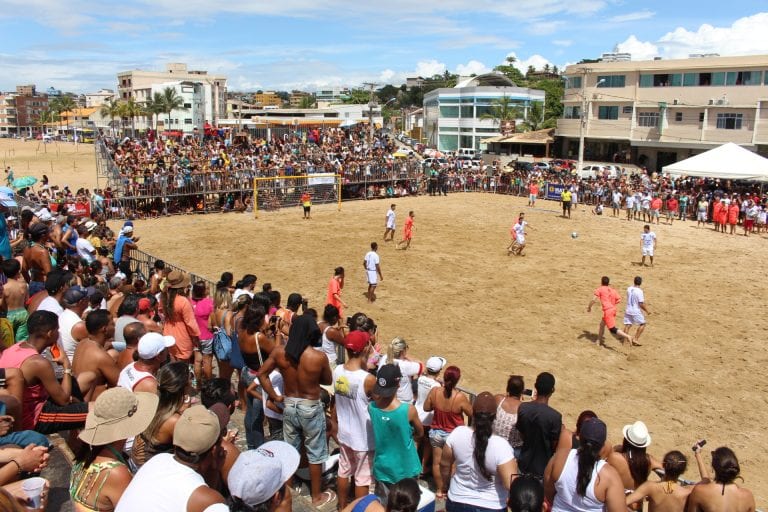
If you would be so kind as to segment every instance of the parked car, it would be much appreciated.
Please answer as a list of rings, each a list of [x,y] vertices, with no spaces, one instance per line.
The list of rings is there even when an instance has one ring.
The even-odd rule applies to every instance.
[[[545,162],[536,162],[533,164],[534,170],[549,171],[551,168],[549,164]]]
[[[423,161],[423,166],[425,169],[432,168],[435,163],[438,169],[447,169],[449,166],[448,161],[444,158],[435,158],[431,157],[427,158]]]
[[[589,164],[591,165],[584,166],[579,173],[580,178],[600,178],[598,177],[616,178],[621,174],[621,170],[616,165],[602,164]]]

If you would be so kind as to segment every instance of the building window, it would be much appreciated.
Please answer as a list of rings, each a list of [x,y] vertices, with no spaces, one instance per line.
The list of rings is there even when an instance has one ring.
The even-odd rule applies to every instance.
[[[184,108],[188,109],[192,108],[192,104],[190,103],[184,103]]]
[[[598,111],[598,119],[605,120],[617,120],[618,116],[619,106],[599,106]]]
[[[442,151],[454,151],[458,149],[458,135],[448,135],[440,134],[438,138],[439,138],[439,149]]]
[[[629,106],[623,106],[622,109],[622,113],[625,114],[632,114],[633,110],[633,108],[630,104]]]
[[[440,113],[440,117],[445,118],[459,118],[459,106],[439,106]]]
[[[676,112],[675,115],[675,121],[678,122],[682,122],[683,120],[683,113],[681,112]]]
[[[729,129],[733,130],[742,128],[743,114],[729,113],[718,113],[717,118],[716,129]]]
[[[190,118],[185,118],[184,120],[184,124],[189,125],[193,124],[192,123],[192,119]]]
[[[440,132],[458,132],[458,127],[440,127]]]
[[[741,71],[737,72],[728,72],[726,76],[726,85],[759,85],[761,78],[761,72],[757,71]]]
[[[660,117],[658,112],[638,112],[638,125],[642,127],[659,127],[659,117]]]
[[[581,108],[578,106],[565,106],[564,109],[564,119],[580,119],[581,115]]]
[[[474,116],[474,107],[471,105],[462,105],[460,108],[460,114],[461,118],[473,118]]]
[[[582,86],[582,77],[578,76],[575,76],[571,77],[566,77],[566,88],[571,89],[580,89]]]
[[[597,79],[598,83],[597,87],[602,88],[621,88],[625,87],[625,75],[605,75],[603,76],[598,76]]]
[[[705,113],[704,112],[700,112],[699,115],[699,122],[702,123],[704,122]]]

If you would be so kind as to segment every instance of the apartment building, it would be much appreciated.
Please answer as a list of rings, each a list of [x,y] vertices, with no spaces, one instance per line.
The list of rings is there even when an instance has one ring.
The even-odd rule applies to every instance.
[[[193,88],[200,85],[202,100],[199,106],[202,110],[202,117],[214,125],[222,118],[226,118],[227,77],[219,75],[211,75],[206,71],[188,69],[187,64],[181,63],[168,63],[164,71],[156,71],[134,70],[117,73],[118,89],[117,98],[124,100],[132,97],[137,103],[144,103],[152,97],[152,93],[158,91],[157,86],[163,84],[191,83]],[[142,130],[150,127],[151,120],[147,117],[136,119],[136,128]],[[179,120],[182,125],[186,125],[186,119],[190,117],[197,118],[197,113],[186,112],[182,117],[171,117]]]
[[[731,141],[764,155],[768,155],[768,55],[725,57],[705,55],[684,59],[641,61],[617,61],[572,65],[565,69],[564,116],[558,122],[556,133],[561,155],[571,158],[577,158],[581,129],[585,139],[585,160],[616,161],[632,162],[659,171],[663,166]]]
[[[271,91],[267,91],[263,92],[258,92],[253,94],[251,102],[258,107],[280,107],[283,105],[283,101],[275,92]]]
[[[495,120],[486,117],[492,115],[499,101],[503,98],[507,98],[513,107],[518,107],[524,116],[517,121],[522,121],[527,115],[528,110],[533,102],[545,102],[545,91],[541,90],[518,87],[504,75],[497,73],[490,73],[473,77],[461,77],[454,88],[439,88],[425,94],[423,102],[423,124],[427,143],[441,151],[454,151],[460,148],[472,148],[479,149],[483,139],[501,135],[502,126]]]
[[[314,97],[312,93],[297,90],[293,90],[290,95],[289,102],[291,108],[300,108],[305,100],[305,98],[311,98],[314,103]]]

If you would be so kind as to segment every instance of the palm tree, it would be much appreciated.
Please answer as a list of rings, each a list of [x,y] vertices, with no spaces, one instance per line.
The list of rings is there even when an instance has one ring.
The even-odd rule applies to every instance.
[[[145,103],[145,109],[146,114],[151,115],[153,128],[156,132],[157,128],[157,121],[160,114],[165,112],[165,105],[164,98],[163,94],[159,92],[155,92],[152,97],[148,99]]]
[[[69,131],[69,121],[74,111],[77,106],[74,100],[69,96],[59,96],[57,103],[60,117],[65,111],[70,113],[66,119],[66,130]]]
[[[111,98],[102,104],[99,112],[102,117],[110,117],[110,126],[112,130],[114,137],[115,135],[115,129],[114,122],[115,118],[119,116],[120,103],[116,98]]]
[[[121,112],[122,116],[130,119],[131,127],[131,133],[132,138],[135,138],[135,118],[143,115],[144,111],[141,105],[137,103],[133,97],[129,98],[121,104]]]
[[[170,128],[171,120],[171,114],[173,110],[189,110],[184,105],[184,100],[173,87],[165,87],[162,93],[163,103],[163,112],[168,115],[168,126],[166,130]]]
[[[315,99],[313,95],[309,95],[307,96],[303,96],[300,101],[299,108],[304,109],[309,109],[314,108],[315,104]]]
[[[368,104],[371,98],[371,93],[363,89],[352,89],[347,96],[343,101],[343,103],[348,104]]]
[[[513,104],[511,99],[505,95],[500,98],[493,100],[490,112],[481,115],[479,119],[489,119],[493,121],[495,125],[502,127],[507,121],[515,121],[520,118],[524,117],[524,111],[518,106]]]
[[[535,131],[546,127],[545,123],[543,105],[541,102],[533,102],[528,110],[526,118],[521,124],[524,131]]]

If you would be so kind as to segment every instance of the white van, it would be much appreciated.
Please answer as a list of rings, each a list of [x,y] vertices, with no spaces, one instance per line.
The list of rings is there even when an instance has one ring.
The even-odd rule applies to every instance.
[[[479,157],[479,151],[473,148],[459,148],[457,152],[456,151],[456,156],[467,156],[471,158]]]

